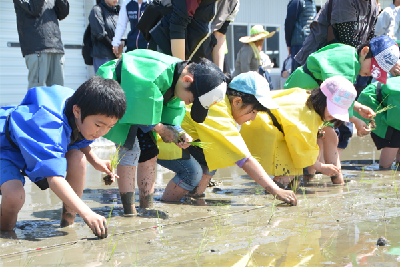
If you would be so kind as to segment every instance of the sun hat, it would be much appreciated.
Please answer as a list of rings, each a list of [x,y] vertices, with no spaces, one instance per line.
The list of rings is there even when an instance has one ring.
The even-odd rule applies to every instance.
[[[269,109],[278,109],[279,107],[277,103],[271,98],[270,93],[270,89],[268,81],[258,73],[253,71],[248,72],[240,74],[233,79],[229,85],[229,88],[245,93],[249,94],[254,95],[259,102],[265,107]]]
[[[225,97],[226,92],[227,88],[226,77],[219,67],[215,65],[215,64],[208,60],[205,60],[200,63],[196,65],[194,73],[194,80],[196,91],[196,95],[194,95],[194,100],[193,104],[191,108],[191,117],[195,122],[200,123],[204,122],[204,121],[207,116],[210,106],[218,102],[222,101]]]
[[[270,33],[270,32],[264,30],[263,26],[261,25],[256,25],[252,27],[250,32],[250,36],[245,36],[240,38],[239,41],[243,43],[249,43],[257,41],[263,39],[271,37],[274,35],[275,31]]]
[[[371,60],[371,76],[375,79],[385,84],[386,84],[388,73],[397,62],[400,55],[399,48],[394,40],[389,37],[385,35],[373,38],[370,42],[371,51],[374,57]]]
[[[349,122],[349,112],[348,110],[353,103],[357,95],[356,90],[351,82],[342,76],[335,76],[326,79],[321,85],[320,88],[323,93],[327,98],[327,108],[330,115],[339,120]]]

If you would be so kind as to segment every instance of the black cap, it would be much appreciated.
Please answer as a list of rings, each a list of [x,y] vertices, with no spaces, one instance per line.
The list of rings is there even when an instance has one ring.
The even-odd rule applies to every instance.
[[[206,60],[196,65],[195,70],[194,77],[194,81],[197,95],[195,97],[191,110],[191,117],[195,122],[199,123],[203,123],[208,114],[208,110],[211,105],[223,100],[225,96],[227,88],[226,78],[225,74],[221,70],[221,69],[209,60]]]

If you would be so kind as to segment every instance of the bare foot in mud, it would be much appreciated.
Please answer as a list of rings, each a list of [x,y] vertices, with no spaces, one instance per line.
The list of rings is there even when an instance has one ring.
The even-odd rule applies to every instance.
[[[331,180],[334,185],[344,185],[345,183],[342,177],[338,176],[331,176]]]

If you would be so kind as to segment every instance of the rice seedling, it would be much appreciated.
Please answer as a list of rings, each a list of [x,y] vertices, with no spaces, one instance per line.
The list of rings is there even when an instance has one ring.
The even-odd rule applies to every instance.
[[[116,168],[124,156],[120,157],[119,158],[119,153],[121,146],[120,144],[116,149],[116,151],[113,151],[111,154],[110,160],[111,162],[111,172],[114,172]],[[105,185],[110,185],[114,182],[113,181],[110,175],[106,175],[103,179],[105,183]]]
[[[333,212],[333,210],[330,204],[328,204],[329,208],[330,209],[326,208],[325,204],[323,207],[327,210],[327,211],[333,219],[335,222],[339,222],[335,219]]]
[[[302,232],[304,238],[306,238],[309,230],[309,227],[307,227],[307,219],[306,217]]]
[[[210,149],[211,147],[211,143],[209,142],[191,141],[193,142],[186,142],[193,146],[203,149]]]
[[[271,215],[267,224],[270,224],[271,221],[273,216],[274,216],[276,209],[276,204],[277,206],[276,201],[276,196],[274,196],[274,200],[271,206]]]
[[[110,261],[112,256],[114,253],[118,242],[121,236],[121,234],[118,238],[110,252],[110,248],[111,244],[114,234],[115,228],[116,228],[114,225],[113,231],[111,235],[107,250],[107,255],[108,261]]]
[[[312,215],[312,211],[310,211],[310,208],[308,200],[305,193],[305,189],[306,188],[302,187],[302,191],[304,199],[305,199],[306,205],[308,212],[308,216],[311,217]]]
[[[159,233],[162,245],[164,245],[163,242],[162,232],[160,219],[159,214],[157,209],[157,222],[158,226],[157,224],[158,233]]]
[[[56,266],[61,266],[62,262],[64,258],[65,254],[64,253],[60,260],[59,263],[58,262]]]
[[[33,255],[35,256],[28,257],[22,262],[21,263],[22,259],[22,253],[21,256],[19,260],[19,266],[30,267],[33,262],[38,255],[39,254]]]
[[[174,231],[178,224],[181,224],[179,223],[175,223],[175,224],[171,232],[170,238],[168,239],[167,240],[166,244],[168,247],[169,242],[172,237]],[[181,219],[183,215],[181,215],[181,217],[177,220],[180,221],[181,221]]]
[[[138,243],[138,231],[137,233],[136,246],[135,251],[136,249],[135,254],[135,266],[139,266],[137,265],[138,255],[137,245]],[[122,234],[122,238],[127,251],[129,251],[129,250],[124,239],[123,235]],[[131,262],[133,262],[131,257],[129,253],[128,256]],[[131,245],[131,249],[132,251],[130,252],[133,252],[132,247]],[[132,264],[133,266],[133,263]]]
[[[399,163],[397,163],[394,167],[394,169],[392,171],[392,175],[394,186],[396,196],[398,199],[398,192],[396,180],[396,176],[397,170],[399,166]]]
[[[208,243],[208,242],[204,244],[205,239],[208,233],[208,230],[204,230],[204,231],[201,243],[197,251],[196,258],[195,256],[195,260],[196,262],[201,253],[204,249]]]
[[[220,209],[219,206],[217,212],[218,216],[215,218],[214,216],[213,219],[212,219],[219,236],[223,235],[222,234],[221,226],[221,222]]]

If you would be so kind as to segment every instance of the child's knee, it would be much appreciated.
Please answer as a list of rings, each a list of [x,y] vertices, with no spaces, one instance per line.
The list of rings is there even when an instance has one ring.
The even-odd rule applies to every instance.
[[[21,209],[25,201],[25,191],[22,182],[18,180],[11,180],[2,184],[1,188],[2,196],[2,210],[6,209],[6,210],[10,211],[17,212]]]
[[[86,157],[84,154],[84,153],[77,149],[71,149],[73,150],[69,150],[65,155],[67,161],[68,167],[69,167],[78,168],[76,167],[86,168],[87,163],[86,158]]]

